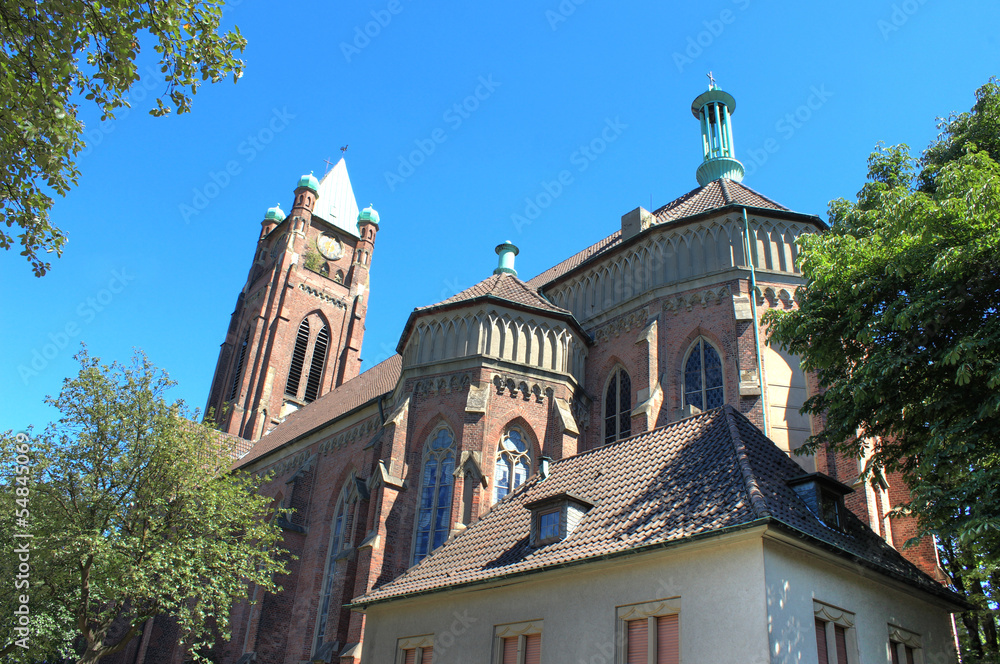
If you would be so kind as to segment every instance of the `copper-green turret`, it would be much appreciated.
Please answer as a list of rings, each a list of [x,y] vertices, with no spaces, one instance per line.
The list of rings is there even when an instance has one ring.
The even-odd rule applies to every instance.
[[[735,158],[732,129],[731,117],[735,109],[735,100],[731,95],[719,89],[710,73],[709,90],[696,98],[692,103],[691,110],[694,116],[700,121],[703,141],[703,162],[699,167],[696,174],[699,184],[703,186],[720,178],[741,182],[744,175],[744,166]]]
[[[517,277],[517,273],[514,267],[514,257],[518,255],[519,249],[508,240],[508,241],[497,246],[495,250],[499,257],[498,263],[498,267],[494,270],[494,274],[500,274],[507,273]]]

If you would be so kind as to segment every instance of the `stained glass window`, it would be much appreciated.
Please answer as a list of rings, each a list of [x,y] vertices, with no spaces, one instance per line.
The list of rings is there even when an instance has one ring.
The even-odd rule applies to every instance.
[[[317,631],[314,651],[319,649],[323,645],[325,633],[330,614],[331,604],[336,573],[336,561],[339,553],[351,545],[351,536],[357,504],[357,493],[353,490],[354,478],[352,474],[342,491],[335,510],[335,514],[331,529],[331,538],[328,556],[326,575],[319,611]]]
[[[605,418],[604,443],[606,444],[631,435],[631,384],[630,377],[623,367],[617,367],[613,373],[608,383],[605,394],[604,410]]]
[[[723,379],[721,358],[715,348],[702,338],[699,338],[692,347],[685,364],[684,375],[684,404],[696,407],[700,410],[707,410],[721,406],[724,402]]]
[[[523,483],[531,472],[531,461],[527,443],[523,432],[516,428],[510,428],[502,439],[498,447],[495,470],[494,485],[494,501],[501,500]]]
[[[421,483],[420,507],[417,518],[416,538],[412,563],[416,564],[446,540],[450,531],[450,519],[454,479],[455,457],[453,446],[454,438],[448,429],[439,429],[427,444]]]

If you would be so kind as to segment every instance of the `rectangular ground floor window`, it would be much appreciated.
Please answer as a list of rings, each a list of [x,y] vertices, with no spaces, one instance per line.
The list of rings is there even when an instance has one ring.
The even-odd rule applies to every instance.
[[[923,664],[922,641],[919,635],[894,625],[889,625],[889,642],[890,656],[889,660],[891,664]]]
[[[680,652],[679,631],[680,597],[620,607],[617,610],[617,627],[616,631],[617,651],[616,664],[678,664]]]
[[[433,652],[434,634],[402,638],[397,641],[397,651],[396,664],[433,664]]]
[[[536,620],[495,626],[494,634],[493,663],[498,664],[541,664],[541,645],[543,626],[543,620]]]
[[[814,615],[817,649],[819,664],[857,664],[858,660],[857,642],[854,628],[855,622],[854,614],[825,603],[814,601]]]

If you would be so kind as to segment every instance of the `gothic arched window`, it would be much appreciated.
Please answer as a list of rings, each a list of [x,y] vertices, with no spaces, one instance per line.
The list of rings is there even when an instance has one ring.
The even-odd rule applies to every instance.
[[[724,399],[722,362],[718,352],[705,338],[701,337],[692,345],[684,365],[684,406],[693,406],[701,410],[707,410],[723,405]]]
[[[240,390],[242,375],[246,357],[250,334],[250,327],[248,326],[241,344],[238,348],[229,398],[230,402],[240,396]]]
[[[292,356],[288,377],[286,383],[285,393],[290,396],[297,397],[309,339],[310,327],[308,317],[301,322],[298,330]]]
[[[528,444],[528,439],[520,429],[511,426],[502,438],[498,446],[495,469],[494,482],[494,502],[500,501],[519,486],[524,483],[531,471],[531,459]]]
[[[432,436],[425,447],[423,472],[421,478],[420,504],[417,519],[413,559],[413,564],[417,563],[446,540],[450,531],[451,512],[455,462],[454,437],[448,429],[440,428]]]
[[[327,353],[329,342],[329,328],[324,325],[317,336],[314,346],[310,365],[310,369],[304,396],[305,402],[311,402],[315,400],[319,394],[319,390]]]
[[[285,390],[287,396],[303,399],[307,403],[312,402],[321,395],[322,378],[328,351],[330,336],[329,329],[318,316],[313,315],[304,319],[300,324],[293,349]],[[312,328],[310,318],[317,318],[319,330],[310,349],[310,339]],[[301,395],[300,390],[304,377],[307,377],[305,387]],[[307,357],[311,351],[311,358]]]
[[[605,390],[604,405],[604,443],[607,444],[631,435],[631,382],[629,374],[623,367],[619,366],[612,373]]]
[[[320,603],[314,651],[319,649],[323,645],[326,628],[329,620],[333,591],[337,568],[336,564],[340,553],[351,546],[355,517],[357,509],[358,495],[353,473],[342,490],[338,499],[331,528],[331,536],[322,595]]]

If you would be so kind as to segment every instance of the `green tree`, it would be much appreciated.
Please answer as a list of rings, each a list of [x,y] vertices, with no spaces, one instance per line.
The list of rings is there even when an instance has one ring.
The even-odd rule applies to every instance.
[[[0,479],[0,565],[0,606],[5,611],[0,634],[0,656],[7,662],[50,661],[68,656],[89,664],[122,649],[153,616],[167,616],[176,621],[182,641],[194,656],[212,646],[216,638],[229,639],[229,615],[234,603],[247,598],[248,583],[271,593],[279,590],[272,577],[286,572],[286,552],[278,546],[281,533],[271,501],[257,492],[262,478],[229,469],[234,453],[225,436],[188,418],[182,402],[167,403],[162,394],[173,384],[140,353],[129,365],[102,365],[83,350],[77,357],[82,365],[78,377],[66,380],[59,397],[46,400],[62,414],[37,437],[4,435],[0,441],[3,456]],[[16,629],[25,595],[30,618],[30,635]]]
[[[807,441],[811,451],[824,444],[859,458],[865,445],[874,440],[869,470],[879,467],[902,472],[912,491],[907,510],[917,516],[923,533],[938,536],[945,568],[955,585],[980,609],[963,615],[967,656],[998,662],[997,623],[998,556],[1000,552],[1000,288],[1000,90],[995,79],[978,89],[973,110],[940,122],[941,134],[919,162],[911,157],[906,146],[880,147],[869,158],[868,180],[853,202],[841,199],[830,202],[830,231],[800,238],[800,267],[806,280],[798,308],[787,313],[769,312],[770,340],[801,356],[804,368],[817,374],[822,389],[804,405],[805,412],[825,414],[826,427]]]
[[[164,90],[150,113],[159,117],[174,108],[179,114],[190,111],[192,96],[204,80],[215,82],[232,75],[235,81],[241,75],[244,63],[235,56],[246,46],[238,28],[220,35],[219,28],[224,0],[109,0],[99,3],[82,0],[59,0],[41,3],[31,0],[0,0],[0,100],[0,188],[3,203],[2,212],[7,228],[20,227],[18,238],[0,228],[0,248],[9,249],[17,242],[37,277],[44,275],[51,265],[44,260],[46,251],[61,254],[66,238],[50,221],[51,193],[65,195],[80,177],[74,159],[84,146],[78,111],[81,98],[95,102],[104,118],[113,118],[115,110],[128,105],[127,91],[140,78],[136,63],[141,41],[150,34],[164,80]]]

